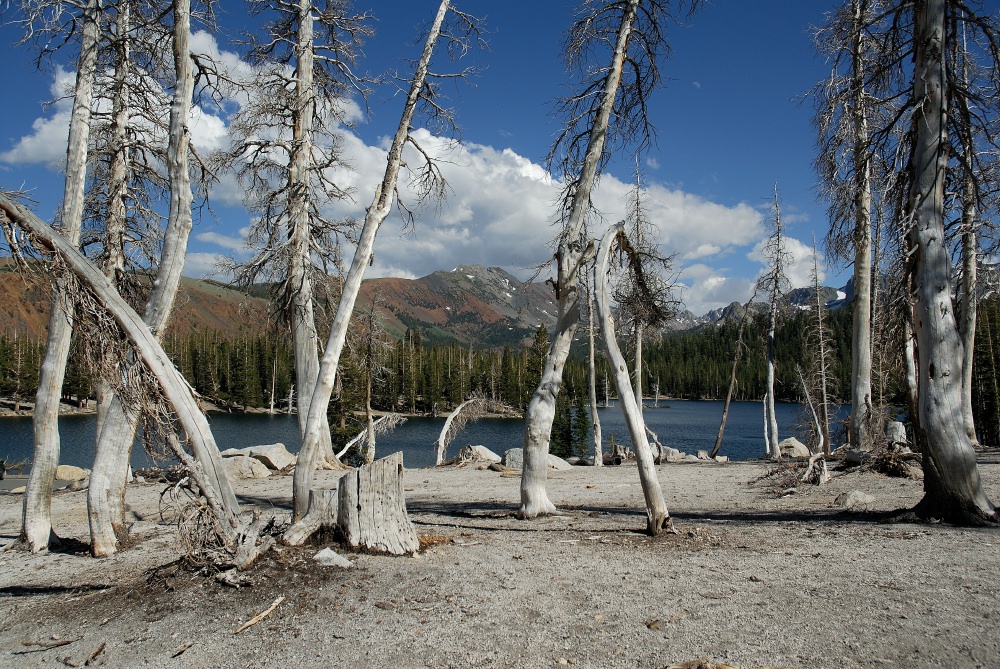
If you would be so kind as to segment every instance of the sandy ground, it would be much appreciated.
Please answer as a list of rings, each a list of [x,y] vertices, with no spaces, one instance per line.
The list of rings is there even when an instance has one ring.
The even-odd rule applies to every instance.
[[[133,546],[109,559],[88,558],[84,492],[59,492],[53,501],[57,532],[69,540],[62,552],[33,556],[16,550],[0,554],[0,667],[106,666],[113,667],[546,667],[662,667],[699,657],[748,667],[1000,667],[1000,535],[997,530],[883,522],[878,512],[914,505],[921,496],[921,482],[855,472],[782,496],[770,479],[750,483],[771,469],[766,463],[703,463],[664,464],[657,469],[678,533],[651,538],[641,533],[645,520],[635,465],[552,472],[548,494],[566,514],[528,522],[514,519],[519,480],[472,468],[406,470],[405,482],[411,519],[430,546],[414,557],[396,558],[348,553],[352,568],[319,567],[310,559],[323,545],[273,551],[249,573],[251,584],[235,590],[173,564],[180,552],[174,527],[159,521],[158,500],[163,484],[131,485],[127,500],[135,519]],[[242,503],[288,517],[292,478],[278,476],[237,483]],[[0,492],[0,545],[12,542],[19,527],[21,496]],[[874,494],[873,512],[845,513],[832,502],[849,489]],[[980,466],[991,498],[1000,501],[1000,467],[995,456]],[[285,598],[265,620],[237,634],[235,630],[281,597]]]

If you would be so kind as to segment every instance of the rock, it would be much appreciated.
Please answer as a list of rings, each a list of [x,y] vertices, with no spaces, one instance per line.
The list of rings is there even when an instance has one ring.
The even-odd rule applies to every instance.
[[[259,461],[245,455],[226,456],[223,460],[227,473],[231,478],[238,479],[257,479],[264,478],[270,475],[270,470],[263,464]]]
[[[700,460],[710,460],[709,452],[706,450],[698,450],[696,453],[696,457]]]
[[[885,435],[887,442],[894,447],[905,446],[908,442],[905,425],[899,421],[887,421],[885,428]]]
[[[697,455],[691,454],[686,454],[682,460],[692,462],[696,462],[700,461],[700,460]]]
[[[296,463],[296,456],[288,452],[284,444],[279,442],[274,444],[253,446],[239,449],[227,449],[221,453],[223,458],[229,458],[241,456],[251,457],[265,465],[269,470],[282,470]]]
[[[669,462],[676,462],[683,459],[687,455],[676,448],[668,447],[665,448],[666,456],[666,460]]]
[[[811,454],[808,448],[794,437],[789,437],[779,443],[779,449],[783,456],[795,458],[809,458]]]
[[[853,466],[859,466],[869,460],[871,456],[870,453],[854,449],[846,450],[843,455],[843,459],[845,464]]]
[[[500,463],[509,468],[519,470],[523,469],[523,449],[519,448],[506,450]],[[565,460],[549,453],[547,464],[549,469],[564,470],[571,469],[574,467]]]
[[[460,450],[459,455],[459,459],[463,461],[480,460],[492,463],[501,463],[503,458],[484,446],[480,445],[468,445]]]
[[[73,491],[88,489],[89,485],[89,477],[81,480],[75,480],[70,482],[66,489],[66,490]]]
[[[74,466],[68,465],[60,465],[57,467],[55,479],[59,481],[83,481],[89,477],[89,470]]]
[[[728,456],[718,455],[716,456],[715,456],[714,460],[719,463],[727,463],[730,461],[729,460]]]
[[[19,486],[21,487],[14,488],[9,491],[12,494],[24,494],[26,491],[26,486]]]
[[[846,510],[870,510],[873,506],[875,502],[875,497],[857,490],[853,490],[842,494],[835,499],[834,504]]]
[[[519,470],[523,468],[523,448],[514,448],[504,452],[501,462],[503,465],[510,468]]]
[[[348,568],[352,567],[354,563],[327,547],[317,553],[313,556],[313,560],[317,562],[321,566],[326,566]]]

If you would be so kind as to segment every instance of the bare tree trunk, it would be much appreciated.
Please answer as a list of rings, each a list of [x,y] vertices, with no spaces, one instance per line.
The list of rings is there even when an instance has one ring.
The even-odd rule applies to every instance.
[[[634,345],[635,351],[635,367],[633,377],[633,390],[640,416],[643,416],[643,396],[642,373],[642,363],[643,327],[641,323],[636,323],[634,335],[635,335],[635,341]]]
[[[855,0],[852,45],[852,88],[854,115],[854,165],[856,184],[854,206],[855,222],[853,239],[854,253],[854,290],[852,346],[851,393],[852,408],[849,427],[850,441],[855,448],[869,448],[871,438],[867,431],[870,423],[872,351],[871,345],[872,243],[871,218],[872,201],[868,122],[865,106],[862,15],[862,2]]]
[[[777,297],[772,295],[769,320],[769,327],[767,335],[766,388],[764,403],[765,424],[767,429],[765,433],[767,453],[772,459],[781,460],[781,454],[778,446],[779,440],[775,404],[775,338],[777,311]]]
[[[438,438],[436,442],[436,466],[440,466],[444,463],[448,444],[454,436],[450,433],[453,423],[459,416],[464,409],[471,404],[483,402],[479,398],[473,398],[462,403],[452,411],[446,419]]]
[[[588,366],[589,380],[588,384],[590,408],[593,428],[594,458],[594,466],[603,466],[603,454],[601,426],[597,400],[596,385],[595,340],[594,324],[595,310],[593,295],[593,281],[588,294],[588,339],[589,347]]]
[[[72,302],[65,294],[66,287],[56,282],[53,291],[45,355],[40,370],[33,417],[34,453],[23,504],[21,536],[33,553],[47,550],[53,533],[51,525],[51,494],[60,455],[58,416],[66,363],[71,341],[73,326]],[[89,0],[83,11],[83,25],[67,151],[65,186],[60,221],[61,230],[70,244],[78,244],[82,222],[92,104],[99,40],[100,1]]]
[[[402,153],[418,100],[426,80],[429,62],[450,4],[449,0],[442,0],[433,24],[428,34],[421,57],[414,75],[401,118],[387,157],[387,165],[383,179],[367,212],[353,260],[348,272],[321,364],[317,381],[310,398],[308,417],[302,445],[293,478],[293,521],[297,521],[306,513],[316,457],[321,448],[324,429],[326,413],[350,320],[365,271],[370,261],[377,231],[390,212],[402,158]]]
[[[922,446],[925,496],[915,510],[920,515],[965,524],[979,524],[997,521],[996,511],[984,490],[977,465],[975,451],[967,435],[962,417],[962,343],[954,311],[950,287],[951,262],[944,232],[945,186],[949,146],[947,126],[945,54],[945,0],[921,0],[915,7],[915,45],[913,98],[917,103],[913,123],[913,139],[910,166],[912,177],[906,205],[912,224],[908,232],[914,251],[911,268],[915,333],[918,347],[918,443]]]
[[[105,276],[67,240],[24,207],[0,193],[0,208],[12,222],[38,240],[38,244],[57,254],[82,284],[88,288],[94,300],[111,315],[149,371],[154,375],[164,396],[174,410],[178,423],[185,433],[197,461],[204,470],[206,479],[219,499],[228,521],[235,527],[239,506],[225,471],[218,449],[207,420],[197,403],[188,385],[143,321],[108,282]]]
[[[580,309],[578,283],[585,251],[580,240],[590,202],[590,196],[604,149],[611,113],[620,83],[629,40],[640,0],[630,0],[623,11],[613,58],[606,76],[601,100],[590,129],[588,144],[557,253],[556,297],[558,302],[557,320],[543,368],[541,380],[525,411],[524,456],[521,483],[521,505],[517,514],[519,518],[528,519],[555,512],[555,507],[546,493],[547,461],[552,424],[555,416],[556,402],[561,387],[563,370],[578,325]]]
[[[91,552],[96,558],[114,553],[118,538],[126,530],[124,496],[130,454],[135,432],[135,421],[123,415],[120,400],[115,396],[112,384],[106,379],[98,379],[97,423],[94,460],[88,488],[88,509],[91,538]],[[116,53],[112,107],[111,141],[112,164],[108,177],[108,209],[105,223],[103,263],[106,277],[112,285],[117,285],[117,276],[124,268],[123,248],[127,214],[126,203],[128,192],[129,151],[126,145],[131,108],[129,101],[129,75],[131,17],[128,3],[123,3],[116,17],[115,43]]]
[[[647,532],[654,536],[670,526],[670,518],[656,473],[652,453],[647,438],[645,425],[630,385],[626,361],[619,348],[615,337],[613,320],[608,302],[606,273],[608,256],[612,245],[618,237],[624,237],[624,226],[619,224],[609,229],[602,239],[595,263],[595,289],[597,306],[602,326],[602,334],[610,366],[615,370],[615,380],[625,421],[629,431],[635,453],[647,511]]]
[[[313,0],[297,0],[298,17],[294,107],[291,111],[293,118],[293,133],[288,178],[288,210],[291,245],[288,279],[292,309],[290,325],[292,336],[297,381],[300,388],[298,404],[298,419],[301,435],[305,435],[309,406],[319,372],[319,338],[316,328],[312,281],[309,271],[311,264],[309,199],[310,193],[310,165],[313,149],[313,120],[315,112]],[[327,461],[336,462],[326,414],[322,419],[325,424],[320,435],[322,454]]]

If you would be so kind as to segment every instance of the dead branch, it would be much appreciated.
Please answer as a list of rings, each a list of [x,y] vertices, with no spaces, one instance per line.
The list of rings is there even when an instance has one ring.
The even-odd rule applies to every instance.
[[[269,615],[285,600],[285,596],[282,595],[277,598],[269,607],[253,618],[235,630],[234,634],[238,634],[243,631],[259,623]]]

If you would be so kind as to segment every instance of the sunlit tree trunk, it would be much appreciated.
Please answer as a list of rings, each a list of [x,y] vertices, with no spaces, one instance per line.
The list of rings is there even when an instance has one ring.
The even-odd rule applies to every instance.
[[[32,552],[46,551],[53,534],[51,524],[51,494],[60,455],[58,416],[65,370],[73,329],[73,310],[71,300],[64,294],[65,288],[57,282],[53,290],[45,356],[41,366],[33,416],[34,454],[23,505],[21,535]],[[59,220],[61,232],[72,245],[78,244],[82,222],[90,126],[99,37],[100,2],[90,0],[83,9],[81,40],[69,133],[63,202]]]
[[[603,466],[603,454],[601,424],[598,408],[596,385],[595,332],[594,322],[595,316],[595,308],[593,296],[593,286],[597,283],[592,280],[588,296],[588,344],[589,348],[588,363],[588,385],[590,408],[593,430],[594,466]]]
[[[318,378],[310,399],[307,423],[293,478],[293,522],[301,519],[308,510],[309,496],[316,460],[322,448],[323,432],[330,433],[325,424],[325,418],[350,320],[365,271],[371,260],[375,238],[379,227],[390,213],[402,160],[403,149],[408,139],[409,128],[428,74],[430,59],[450,4],[449,0],[442,0],[424,45],[423,51],[412,80],[402,115],[387,156],[387,166],[372,203],[367,210],[364,223],[346,279],[321,363]]]
[[[944,231],[945,189],[948,156],[947,103],[947,77],[945,73],[945,0],[919,0],[915,6],[913,99],[917,102],[913,122],[913,140],[910,159],[911,181],[907,199],[908,233],[913,251],[911,273],[914,326],[918,350],[917,442],[922,447],[925,496],[916,509],[918,514],[959,523],[979,524],[996,521],[996,510],[986,494],[978,470],[975,451],[966,432],[962,416],[962,344],[951,296],[951,261]]]
[[[610,67],[605,78],[601,101],[591,126],[586,152],[564,226],[557,254],[556,297],[558,301],[557,319],[544,364],[541,380],[530,401],[525,414],[524,457],[521,484],[521,505],[518,512],[519,518],[531,518],[555,512],[555,507],[548,497],[546,489],[548,451],[552,424],[555,418],[556,402],[561,387],[563,370],[578,325],[580,312],[578,283],[585,251],[580,240],[590,203],[590,196],[604,149],[609,122],[621,79],[629,39],[640,0],[630,0],[624,8]]]
[[[609,229],[603,237],[595,262],[595,285],[596,299],[609,366],[613,369],[623,414],[634,449],[647,512],[647,533],[656,535],[669,526],[670,518],[656,472],[652,452],[647,438],[645,424],[630,383],[626,361],[619,348],[615,336],[613,319],[608,301],[607,277],[607,262],[611,247],[617,239],[624,238],[624,226],[619,224]]]

